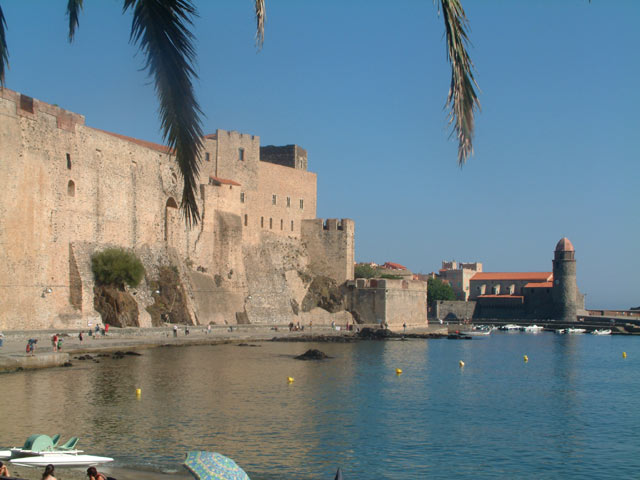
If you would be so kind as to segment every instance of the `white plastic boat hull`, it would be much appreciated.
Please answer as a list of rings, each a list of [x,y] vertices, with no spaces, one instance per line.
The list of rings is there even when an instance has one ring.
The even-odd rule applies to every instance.
[[[50,453],[50,454],[27,457],[15,458],[10,460],[11,463],[18,466],[43,467],[50,464],[61,467],[88,466],[92,466],[110,462],[113,461],[113,458],[90,455],[58,454]]]
[[[12,455],[12,454],[11,450],[0,450],[0,460],[4,460],[9,459]]]

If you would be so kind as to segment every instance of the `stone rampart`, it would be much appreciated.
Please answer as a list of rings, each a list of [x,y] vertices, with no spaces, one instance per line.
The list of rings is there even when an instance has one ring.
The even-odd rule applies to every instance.
[[[160,265],[175,267],[186,293],[186,306],[195,323],[282,322],[297,321],[296,305],[300,304],[306,293],[308,273],[326,274],[342,281],[353,277],[353,220],[316,222],[305,229],[304,222],[314,222],[316,211],[316,174],[306,171],[306,151],[296,146],[293,150],[294,168],[260,160],[260,140],[257,136],[219,130],[203,139],[198,197],[202,221],[188,229],[179,209],[183,182],[171,151],[165,146],[87,127],[83,116],[3,88],[0,92],[0,144],[3,150],[0,165],[0,243],[4,252],[0,268],[0,329],[81,328],[100,319],[93,306],[93,277],[90,265],[91,254],[112,245],[132,250],[141,257],[148,276],[132,293],[138,305],[140,326],[151,326],[151,319],[146,309],[154,301],[148,287]]]
[[[311,259],[309,267],[313,274],[325,276],[332,278],[339,284],[354,278],[354,244],[355,226],[352,219],[328,219],[324,221],[320,219],[302,220],[302,238]]]

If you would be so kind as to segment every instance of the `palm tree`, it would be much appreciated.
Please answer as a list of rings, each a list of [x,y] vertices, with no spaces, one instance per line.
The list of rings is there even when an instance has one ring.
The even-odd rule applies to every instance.
[[[196,224],[200,218],[196,197],[196,193],[203,133],[200,118],[202,113],[195,97],[192,80],[197,78],[194,68],[195,53],[192,43],[193,35],[189,28],[197,14],[192,0],[124,0],[122,12],[132,11],[133,16],[130,39],[145,54],[145,68],[154,80],[156,93],[160,103],[160,119],[164,140],[174,153],[183,178],[184,187],[181,206],[187,225]],[[445,25],[448,59],[451,65],[451,84],[446,103],[449,108],[449,122],[458,141],[458,162],[461,167],[473,152],[472,143],[474,128],[474,110],[480,106],[474,87],[473,65],[467,53],[468,37],[466,31],[468,21],[459,0],[440,0],[438,11],[442,13]],[[8,50],[5,36],[6,22],[0,6],[0,87],[4,86],[5,69],[8,64]],[[265,0],[255,0],[256,44],[260,50],[264,42]],[[83,6],[83,0],[68,0],[67,11],[69,22],[69,41],[73,41],[74,35],[79,23],[79,14]]]

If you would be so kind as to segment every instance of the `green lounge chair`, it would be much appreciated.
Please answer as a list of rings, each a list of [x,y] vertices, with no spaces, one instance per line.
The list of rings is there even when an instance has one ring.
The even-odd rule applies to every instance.
[[[51,438],[53,445],[54,449],[57,446],[61,437],[61,435],[59,434],[55,434],[55,435],[51,437]]]
[[[74,450],[80,438],[76,437],[71,437],[67,442],[62,445],[58,447],[58,450]]]

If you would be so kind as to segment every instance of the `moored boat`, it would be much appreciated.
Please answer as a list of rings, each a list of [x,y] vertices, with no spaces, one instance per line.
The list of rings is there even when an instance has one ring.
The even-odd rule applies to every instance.
[[[532,325],[524,327],[524,331],[530,333],[537,333],[543,330],[545,328],[542,326],[535,325]]]
[[[591,332],[594,335],[610,335],[612,334],[612,330],[610,329],[597,329]]]
[[[586,331],[586,329],[582,328],[567,328],[566,331],[566,333],[571,334],[584,334]]]

